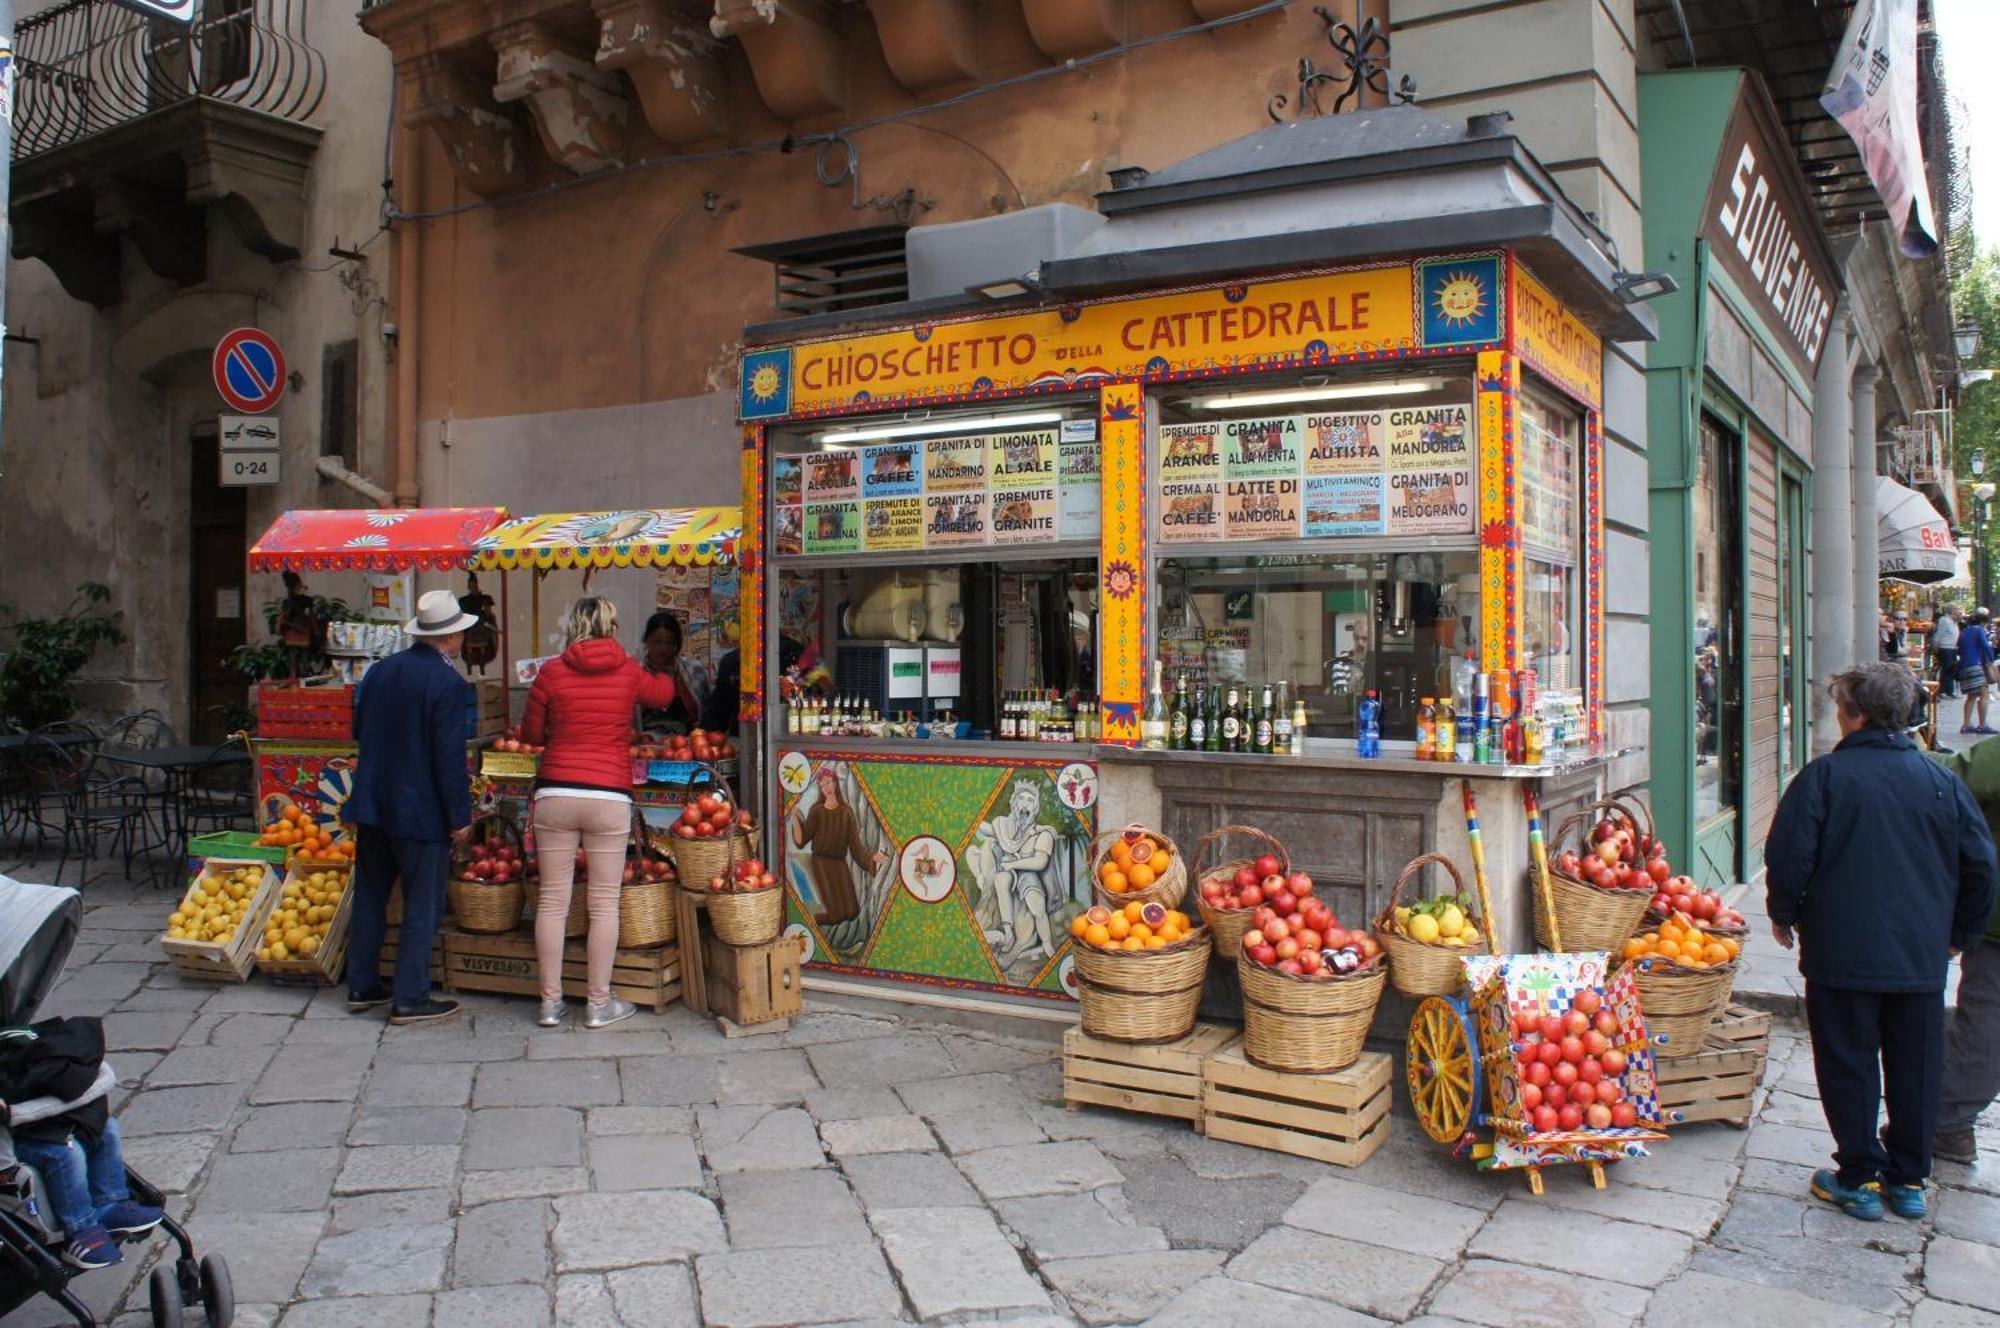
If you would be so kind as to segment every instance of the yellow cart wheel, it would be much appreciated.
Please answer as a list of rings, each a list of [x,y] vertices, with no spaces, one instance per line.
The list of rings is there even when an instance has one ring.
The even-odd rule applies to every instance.
[[[1454,998],[1428,996],[1418,1004],[1411,1021],[1406,1044],[1406,1076],[1416,1115],[1425,1132],[1437,1143],[1454,1145],[1462,1141],[1482,1114],[1483,1075],[1474,1028],[1466,1004]]]

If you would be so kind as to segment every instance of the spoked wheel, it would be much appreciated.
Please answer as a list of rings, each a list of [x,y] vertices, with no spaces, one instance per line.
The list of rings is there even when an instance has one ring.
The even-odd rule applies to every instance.
[[[1478,1112],[1483,1080],[1472,1023],[1463,1006],[1447,997],[1428,997],[1418,1004],[1409,1027],[1406,1054],[1406,1076],[1417,1119],[1427,1134],[1439,1144],[1456,1145],[1467,1135]]]
[[[203,1257],[200,1267],[201,1296],[209,1328],[230,1328],[234,1310],[233,1285],[227,1263],[219,1253]]]
[[[181,1328],[184,1316],[184,1304],[172,1264],[163,1262],[152,1269],[149,1286],[151,1319],[154,1328]]]

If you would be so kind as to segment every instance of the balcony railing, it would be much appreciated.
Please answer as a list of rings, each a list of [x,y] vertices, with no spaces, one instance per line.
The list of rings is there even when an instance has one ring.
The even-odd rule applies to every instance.
[[[205,0],[200,18],[187,27],[148,18],[106,0],[70,0],[20,23],[16,35],[16,107],[12,156],[18,161],[44,154],[160,110],[193,100],[215,100],[297,121],[307,120],[318,107],[326,88],[325,58],[307,41],[307,0]]]

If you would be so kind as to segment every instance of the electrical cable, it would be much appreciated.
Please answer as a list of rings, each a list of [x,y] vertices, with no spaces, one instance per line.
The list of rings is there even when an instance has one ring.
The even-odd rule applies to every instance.
[[[1089,68],[1121,56],[1169,42],[1206,34],[1274,14],[1289,8],[1294,0],[1269,0],[1251,9],[1132,41],[965,90],[946,99],[890,112],[831,130],[706,151],[645,158],[604,171],[568,178],[505,198],[486,199],[442,209],[408,212],[392,208],[387,215],[388,223],[432,221],[532,201],[642,170],[719,161],[768,153],[787,154],[807,148],[820,148],[815,170],[822,174],[825,149],[863,132],[958,106],[991,94]]]

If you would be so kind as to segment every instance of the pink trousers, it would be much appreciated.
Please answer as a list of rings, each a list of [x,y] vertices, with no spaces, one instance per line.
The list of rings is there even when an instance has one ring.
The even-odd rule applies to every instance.
[[[535,922],[535,939],[542,998],[551,1000],[561,995],[565,925],[574,886],[575,854],[580,843],[586,855],[588,883],[587,999],[599,1005],[607,999],[619,932],[619,901],[632,813],[630,802],[550,794],[535,799],[533,814],[540,880]]]

